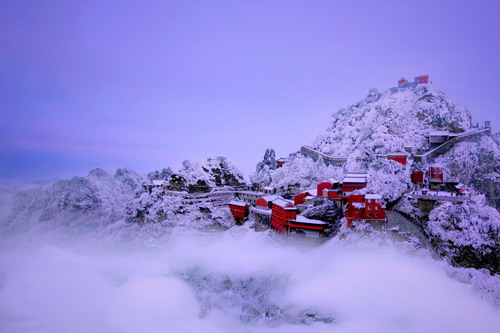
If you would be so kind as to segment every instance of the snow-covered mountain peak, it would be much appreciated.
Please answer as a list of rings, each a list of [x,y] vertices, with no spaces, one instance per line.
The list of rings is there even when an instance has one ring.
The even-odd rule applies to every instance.
[[[370,89],[366,97],[353,105],[341,109],[333,114],[331,122],[325,133],[319,136],[313,143],[313,147],[325,153],[335,156],[347,156],[364,157],[379,153],[388,153],[409,146],[413,146],[418,149],[425,149],[427,144],[426,135],[431,130],[443,130],[453,132],[462,132],[472,127],[471,113],[464,107],[451,102],[445,94],[430,84],[404,88],[391,88],[382,93],[375,89]]]

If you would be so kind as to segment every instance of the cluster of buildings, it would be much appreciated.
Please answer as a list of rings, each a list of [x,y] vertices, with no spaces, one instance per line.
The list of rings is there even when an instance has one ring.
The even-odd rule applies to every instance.
[[[367,174],[361,173],[347,173],[341,182],[332,178],[318,184],[316,188],[303,191],[295,195],[291,201],[275,194],[266,194],[261,192],[247,191],[240,193],[237,200],[233,200],[229,203],[229,207],[234,217],[238,219],[243,219],[247,217],[251,208],[255,211],[270,214],[269,227],[280,234],[303,236],[313,238],[322,238],[328,226],[327,222],[308,218],[301,214],[308,208],[313,206],[317,203],[322,203],[326,200],[332,200],[343,213],[349,227],[355,222],[363,221],[374,222],[382,222],[386,221],[385,207],[380,194],[368,194],[361,190],[367,186]]]

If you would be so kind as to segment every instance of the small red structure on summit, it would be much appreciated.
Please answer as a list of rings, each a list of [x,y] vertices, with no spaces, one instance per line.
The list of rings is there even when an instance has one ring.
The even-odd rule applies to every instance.
[[[416,76],[417,82],[419,84],[428,84],[429,78],[429,76],[427,75]]]
[[[399,80],[398,81],[398,87],[400,88],[415,87],[418,85],[424,84],[428,84],[429,82],[429,75],[420,75],[415,77],[413,82],[410,82],[404,78],[402,78]]]

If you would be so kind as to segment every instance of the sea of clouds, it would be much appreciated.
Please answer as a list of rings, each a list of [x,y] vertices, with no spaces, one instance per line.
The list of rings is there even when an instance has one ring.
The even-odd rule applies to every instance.
[[[0,332],[125,332],[357,332],[496,332],[500,326],[500,309],[480,296],[470,284],[461,282],[451,276],[445,263],[432,260],[427,254],[404,251],[392,243],[360,239],[354,242],[334,239],[320,245],[298,243],[281,239],[268,232],[257,232],[244,226],[237,226],[226,231],[204,232],[187,229],[173,230],[168,237],[152,242],[150,234],[141,239],[140,230],[135,239],[121,237],[112,241],[101,239],[97,233],[79,233],[69,236],[59,231],[52,233],[3,235],[0,244]]]

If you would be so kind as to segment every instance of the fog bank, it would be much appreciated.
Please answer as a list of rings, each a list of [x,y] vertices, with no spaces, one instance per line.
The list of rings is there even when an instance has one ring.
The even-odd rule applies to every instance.
[[[0,247],[0,332],[232,332],[236,330],[243,332],[490,332],[500,327],[500,310],[479,297],[470,284],[462,283],[448,275],[445,264],[435,262],[427,256],[406,254],[390,243],[382,246],[377,242],[361,241],[352,244],[334,239],[320,246],[308,246],[286,243],[266,232],[258,233],[244,227],[235,227],[225,232],[205,233],[179,229],[158,246],[137,246],[128,246],[126,242],[112,242],[96,239],[95,235],[82,234],[72,241],[55,233],[49,237],[19,236],[3,238]]]

